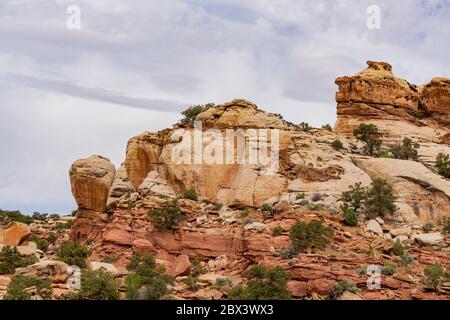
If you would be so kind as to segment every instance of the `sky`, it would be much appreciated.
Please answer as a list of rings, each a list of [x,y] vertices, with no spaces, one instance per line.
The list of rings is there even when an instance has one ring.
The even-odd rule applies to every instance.
[[[450,77],[450,0],[398,0],[394,1],[306,0],[94,0],[1,0],[0,8],[0,208],[25,212],[68,213],[77,208],[70,191],[69,169],[74,160],[96,154],[106,156],[117,166],[124,160],[126,144],[129,138],[145,131],[156,131],[170,126],[180,118],[179,112],[192,104],[223,103],[236,98],[246,98],[265,110],[282,114],[285,119],[297,123],[305,121],[315,126],[336,122],[335,78],[356,73],[365,68],[367,60],[386,61],[392,64],[396,75],[416,84],[426,83],[436,76]],[[380,7],[380,29],[369,29],[366,22],[373,12],[366,13],[371,4]],[[80,9],[80,29],[67,28],[67,20],[75,17],[66,9],[73,4]]]

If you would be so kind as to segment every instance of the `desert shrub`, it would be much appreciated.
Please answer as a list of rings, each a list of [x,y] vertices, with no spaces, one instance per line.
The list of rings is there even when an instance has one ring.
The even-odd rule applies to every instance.
[[[47,240],[43,238],[38,237],[34,235],[33,235],[28,238],[28,241],[36,243],[38,249],[44,251],[42,252],[47,252],[49,244],[48,240]]]
[[[418,155],[418,151],[416,150],[421,146],[417,143],[413,143],[413,141],[412,140],[408,138],[404,138],[402,142],[396,144],[389,147],[389,156],[395,159],[412,160],[417,160]]]
[[[291,259],[298,255],[298,250],[296,250],[292,245],[281,252],[280,255],[282,259]]]
[[[445,235],[450,234],[450,218],[444,218],[440,221],[440,225],[441,224],[443,228],[442,230],[442,234]]]
[[[107,272],[103,267],[99,269],[94,271],[93,270],[83,269],[81,276],[81,288],[70,296],[70,299],[75,300],[120,300],[119,289],[119,284],[118,282],[111,273]]]
[[[364,124],[360,124],[358,128],[354,129],[353,134],[358,140],[364,142],[365,144],[363,151],[366,154],[372,156],[376,156],[380,148],[382,143],[381,139],[382,135],[378,130],[376,126],[372,124],[366,124],[362,123]]]
[[[273,226],[272,232],[273,236],[278,236],[280,235],[285,231],[283,227],[279,225],[278,225],[274,227]]]
[[[106,255],[108,256],[104,256],[101,260],[101,262],[106,263],[112,264],[113,263],[117,261],[118,260],[118,256],[114,255]]]
[[[314,193],[311,198],[312,203],[313,202],[317,202],[321,200],[322,199],[322,195],[319,193]]]
[[[2,225],[5,225],[10,222],[14,221],[23,223],[27,224],[31,224],[34,221],[32,217],[25,215],[24,215],[19,211],[15,211],[1,210],[0,208],[0,221]]]
[[[199,200],[198,199],[198,195],[195,189],[191,188],[191,189],[186,190],[183,195],[183,198],[195,201]]]
[[[64,223],[58,223],[52,227],[52,230],[59,232],[70,229],[72,226],[73,221],[68,221]]]
[[[213,207],[215,208],[213,209],[218,211],[222,209],[223,205],[222,203],[214,203]]]
[[[345,209],[343,212],[344,217],[344,221],[345,225],[349,226],[354,227],[358,226],[358,214],[352,209]]]
[[[305,199],[306,196],[305,193],[301,192],[303,193],[298,193],[296,196],[296,200],[301,200]]]
[[[45,300],[51,300],[52,296],[51,282],[47,280],[43,280],[25,276],[21,275],[17,275],[12,278],[10,283],[7,288],[6,294],[3,299],[6,300],[31,300],[31,293],[25,290],[32,287],[36,287],[36,294]]]
[[[229,299],[234,300],[286,300],[291,298],[291,295],[286,287],[289,276],[281,267],[269,268],[258,265],[256,266],[252,266],[244,272],[247,282],[246,286],[240,285],[234,287],[229,290],[228,295]]]
[[[46,240],[50,243],[54,243],[57,239],[57,237],[54,233],[50,233],[52,234],[49,234]]]
[[[439,288],[442,282],[444,275],[444,270],[440,264],[436,264],[429,266],[424,270],[425,278],[425,285],[427,289],[435,291]]]
[[[366,198],[364,202],[365,209],[367,214],[370,219],[377,216],[389,214],[393,214],[397,209],[395,205],[396,198],[393,194],[393,189],[385,180],[381,179],[376,179],[372,181],[371,186],[368,190],[366,194]]]
[[[307,206],[308,210],[315,211],[322,211],[326,208],[325,207],[323,204],[319,204],[313,203],[314,204],[310,204]]]
[[[355,185],[351,186],[349,190],[342,193],[339,199],[342,202],[341,207],[341,211],[345,211],[349,209],[353,210],[354,212],[358,212],[359,209],[363,207],[364,201],[366,198],[367,189],[363,187],[361,183],[356,183]]]
[[[358,274],[362,276],[365,275],[367,275],[367,271],[368,267],[367,265],[363,265],[359,267],[358,270]]]
[[[73,217],[77,217],[76,216],[78,212],[78,210],[74,210],[71,212],[71,216]]]
[[[70,241],[64,241],[58,249],[56,253],[58,258],[69,265],[75,265],[81,268],[86,268],[86,260],[90,254],[90,250],[86,246]]]
[[[432,231],[434,226],[433,223],[427,223],[422,226],[422,230],[427,233],[431,232]]]
[[[331,289],[329,295],[330,299],[335,300],[339,299],[345,291],[357,294],[360,290],[357,288],[356,284],[351,281],[347,280],[342,280],[344,281],[339,281],[334,284]]]
[[[290,233],[290,238],[292,242],[293,247],[298,251],[304,251],[312,248],[321,250],[330,242],[330,238],[333,236],[333,232],[332,228],[323,225],[323,220],[319,221],[315,221],[307,223],[305,222],[296,222],[292,227]]]
[[[191,268],[191,272],[190,274],[185,281],[186,285],[191,289],[194,290],[198,289],[198,277],[202,274],[206,273],[207,271],[206,269],[201,266],[201,264],[200,260],[196,259],[194,259],[191,264],[192,264]]]
[[[413,263],[414,263],[414,258],[410,254],[406,253],[400,258],[402,258],[401,263],[403,265],[409,265]]]
[[[383,266],[383,267],[381,271],[383,275],[388,276],[392,276],[396,271],[396,267],[393,265],[391,264],[390,264]]]
[[[46,221],[48,219],[48,215],[49,214],[45,213],[34,212],[31,217],[32,217],[33,220],[40,221]]]
[[[52,214],[48,217],[51,219],[56,220],[60,219],[60,215],[58,214]]]
[[[262,212],[266,212],[270,214],[275,214],[277,212],[276,208],[275,208],[271,205],[267,203],[263,203],[260,207],[260,209]]]
[[[405,253],[405,248],[401,242],[401,241],[397,239],[397,240],[394,244],[392,251],[393,254],[400,257],[403,257]]]
[[[173,279],[165,273],[164,267],[158,266],[156,264],[154,256],[147,254],[142,255],[135,252],[126,268],[130,271],[125,281],[126,285],[126,295],[128,300],[159,300],[165,297],[169,292],[168,285],[173,283]]]
[[[180,208],[176,202],[168,202],[165,207],[156,209],[152,209],[148,212],[151,221],[155,227],[159,230],[167,230],[171,229],[178,224],[186,219],[186,216],[183,215]]]
[[[16,268],[23,267],[36,263],[38,259],[35,255],[25,257],[21,257],[16,247],[4,246],[0,252],[0,274],[14,274]]]
[[[331,143],[331,146],[334,150],[339,151],[343,149],[344,147],[344,146],[341,140],[337,139],[335,140]]]
[[[302,200],[301,200],[299,204],[304,207],[309,205],[309,201],[305,199],[304,199]]]
[[[232,283],[231,279],[224,277],[226,278],[217,278],[214,285],[211,287],[216,290],[220,290],[221,288],[225,286],[232,287],[233,284]]]
[[[322,126],[322,129],[325,129],[329,131],[333,131],[332,126],[330,124],[326,124]]]
[[[438,174],[448,179],[450,178],[450,157],[448,154],[444,155],[443,153],[439,153],[436,159],[436,166]]]
[[[313,130],[313,127],[309,125],[309,124],[305,122],[301,122],[298,126],[299,130],[303,131],[304,132],[309,132],[312,128]]]
[[[197,116],[198,115],[203,112],[214,106],[213,102],[205,105],[194,105],[189,107],[185,110],[180,113],[185,117],[181,120],[181,123],[188,126],[192,126]]]

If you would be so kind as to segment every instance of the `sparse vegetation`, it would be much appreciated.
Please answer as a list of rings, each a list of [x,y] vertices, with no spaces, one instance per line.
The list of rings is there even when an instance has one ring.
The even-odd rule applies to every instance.
[[[359,209],[363,207],[364,201],[366,197],[367,189],[362,187],[362,183],[359,182],[352,186],[351,186],[349,190],[342,193],[340,199],[338,200],[342,202],[341,207],[341,211],[345,211],[349,209],[354,211],[354,212],[358,213]]]
[[[9,223],[14,221],[24,223],[26,224],[30,224],[34,222],[33,218],[29,216],[25,215],[24,215],[19,211],[15,211],[1,210],[0,208],[0,225],[5,225]]]
[[[298,251],[305,251],[309,249],[316,249],[320,250],[325,248],[325,247],[330,241],[333,235],[333,231],[332,228],[323,225],[323,220],[318,221],[313,221],[308,223],[304,222],[296,222],[292,227],[290,233],[290,238],[292,242],[293,247]]]
[[[198,199],[198,195],[196,190],[192,188],[187,190],[186,190],[183,195],[183,198],[195,201],[199,200]]]
[[[273,226],[272,232],[273,236],[278,236],[280,235],[285,231],[283,227],[279,225],[278,225],[274,227]]]
[[[450,218],[444,217],[440,222],[443,228],[442,229],[442,234],[445,235],[450,234]]]
[[[450,179],[450,156],[447,154],[439,153],[436,159],[436,166],[438,174],[444,177],[445,178]]]
[[[16,268],[24,267],[33,264],[37,262],[37,257],[33,255],[25,257],[21,256],[16,247],[4,246],[0,252],[0,275],[5,274],[14,274]]]
[[[223,287],[225,286],[230,287],[233,285],[231,279],[227,278],[217,278],[214,285],[213,284],[212,289],[219,290]]]
[[[109,263],[111,264],[117,261],[118,260],[118,256],[112,255],[106,255],[108,256],[104,256],[101,260],[101,262],[105,263]]]
[[[326,124],[322,126],[322,129],[325,129],[329,131],[333,131],[332,126],[330,124]]]
[[[354,227],[358,226],[358,214],[352,209],[345,209],[343,212],[344,217],[344,221],[345,225],[349,226]]]
[[[282,259],[291,259],[295,257],[298,253],[298,251],[292,246],[291,246],[286,249],[282,251],[280,255]]]
[[[370,156],[377,156],[380,149],[382,143],[381,139],[382,135],[378,130],[376,126],[372,124],[367,124],[361,123],[358,128],[354,129],[353,134],[358,140],[365,143],[363,150],[364,153]]]
[[[263,212],[269,213],[271,215],[275,214],[277,212],[276,208],[275,208],[271,205],[267,203],[263,203],[260,207],[260,210]]]
[[[251,267],[244,272],[247,282],[246,286],[238,285],[230,289],[228,293],[229,299],[234,300],[286,300],[292,297],[286,287],[289,276],[281,267],[269,268],[259,265]]]
[[[42,252],[47,252],[49,244],[48,240],[38,237],[34,235],[33,235],[28,238],[28,241],[36,243],[38,249],[44,251]]]
[[[115,279],[113,275],[102,268],[99,269],[94,271],[93,270],[83,269],[81,276],[81,286],[80,290],[71,293],[66,297],[71,300],[120,300],[119,289],[119,282]]]
[[[427,233],[431,232],[432,231],[434,227],[433,223],[427,223],[422,226],[422,230]]]
[[[185,215],[181,214],[181,210],[176,201],[172,202],[168,202],[165,207],[156,209],[152,209],[148,212],[150,219],[153,224],[157,229],[162,231],[171,229],[178,224],[186,219]]]
[[[387,276],[391,276],[395,274],[396,270],[396,267],[393,265],[392,264],[388,264],[388,265],[383,266],[382,271],[381,269],[383,275]]]
[[[206,273],[207,271],[206,269],[201,266],[201,264],[200,260],[196,259],[195,258],[192,262],[191,272],[190,274],[185,281],[185,282],[189,289],[193,290],[197,290],[198,288],[198,277],[202,274]]]
[[[402,142],[390,146],[388,152],[390,157],[395,159],[412,160],[417,160],[418,155],[418,151],[416,150],[421,146],[417,143],[413,143],[413,141],[412,140],[408,138],[404,138]]]
[[[394,244],[393,248],[392,253],[397,256],[402,257],[405,255],[405,248],[401,242],[399,241],[401,240],[397,240]]]
[[[173,278],[166,274],[164,268],[156,265],[154,256],[147,254],[142,255],[135,252],[126,268],[130,271],[125,281],[126,285],[126,296],[128,300],[160,300],[167,296],[169,292],[169,285],[173,284]]]
[[[9,285],[8,285],[6,294],[3,299],[6,300],[30,300],[32,296],[30,292],[27,289],[34,287],[37,295],[44,300],[50,300],[52,296],[51,282],[47,280],[43,280],[25,276],[21,275],[15,275],[12,279]]]
[[[301,200],[305,199],[306,196],[305,193],[301,192],[303,193],[298,193],[296,196],[296,200]]]
[[[400,258],[402,258],[401,263],[403,265],[409,265],[413,263],[414,263],[414,258],[410,254],[406,253]]]
[[[334,140],[331,144],[331,146],[334,150],[339,151],[343,149],[344,147],[344,146],[341,140],[339,139]]]
[[[86,246],[70,241],[64,241],[58,249],[56,253],[59,259],[69,265],[75,265],[81,268],[86,268],[86,260],[90,254],[90,250]]]
[[[194,105],[181,112],[181,113],[184,117],[181,121],[182,124],[189,126],[193,126],[197,116],[201,113],[215,106],[215,104],[211,103],[204,105]]]
[[[322,199],[322,195],[319,193],[314,193],[311,198],[312,203],[313,202],[317,202],[321,200]]]
[[[354,282],[347,280],[342,280],[344,281],[339,281],[335,283],[332,287],[330,291],[329,298],[333,300],[337,300],[338,299],[342,296],[345,291],[350,292],[355,294],[359,292],[361,290],[359,290]]]
[[[429,266],[424,270],[425,278],[425,285],[428,290],[430,290],[434,291],[438,290],[443,280],[444,276],[444,270],[440,264],[435,264],[430,266]]]
[[[304,132],[309,132],[312,128],[313,130],[313,127],[309,125],[309,124],[305,122],[301,122],[298,126],[299,130],[303,131]]]

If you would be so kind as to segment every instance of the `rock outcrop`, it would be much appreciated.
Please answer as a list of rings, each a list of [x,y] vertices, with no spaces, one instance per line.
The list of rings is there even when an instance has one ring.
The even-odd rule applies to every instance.
[[[0,226],[0,245],[17,246],[26,240],[30,236],[31,232],[29,228],[26,224],[18,222],[12,222],[1,228]]]

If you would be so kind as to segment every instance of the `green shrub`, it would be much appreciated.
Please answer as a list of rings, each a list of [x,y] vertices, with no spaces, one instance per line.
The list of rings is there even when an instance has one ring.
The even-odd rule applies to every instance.
[[[269,268],[257,265],[251,267],[244,272],[247,282],[246,286],[240,285],[234,287],[229,290],[228,295],[229,299],[234,300],[286,300],[291,298],[291,295],[286,287],[289,276],[281,267]]]
[[[52,214],[48,217],[51,219],[55,220],[59,220],[60,219],[60,215],[58,214]]]
[[[72,221],[68,221],[64,223],[58,223],[52,227],[52,231],[53,230],[58,232],[67,230],[71,228],[73,223]]]
[[[181,121],[182,124],[189,126],[193,126],[194,122],[199,114],[215,106],[212,102],[208,104],[204,105],[197,105],[191,106],[182,112],[181,113],[184,117]]]
[[[350,209],[345,209],[343,213],[344,217],[344,221],[345,225],[349,226],[354,227],[358,226],[358,215],[354,210]]]
[[[18,268],[23,267],[36,263],[39,259],[34,255],[25,257],[21,257],[16,247],[4,246],[0,252],[0,274],[14,274],[17,267]]]
[[[398,238],[393,247],[392,253],[397,256],[402,257],[404,256],[405,252],[405,248],[401,242]]]
[[[59,259],[69,265],[75,265],[81,268],[86,268],[86,260],[90,254],[90,250],[86,246],[70,241],[64,241],[58,249],[56,253]]]
[[[192,188],[187,190],[186,190],[183,195],[183,198],[191,200],[196,201],[198,200],[198,196],[196,190]]]
[[[283,227],[279,225],[278,225],[274,227],[273,226],[272,232],[273,236],[278,236],[280,235],[285,231]]]
[[[292,242],[293,247],[298,251],[303,251],[314,248],[319,250],[324,249],[326,245],[330,242],[330,238],[333,236],[333,232],[332,228],[323,225],[323,220],[319,221],[315,221],[307,223],[303,222],[296,222],[292,227],[290,233],[290,238]]]
[[[382,271],[381,269],[383,275],[387,276],[391,276],[395,274],[396,270],[396,267],[393,265],[392,264],[388,264],[388,265],[383,266]]]
[[[165,297],[169,292],[168,284],[173,284],[173,279],[165,273],[164,267],[158,266],[156,264],[154,256],[147,254],[142,255],[135,252],[126,268],[130,271],[125,281],[126,285],[126,291],[127,299],[132,300],[159,300]]]
[[[393,194],[393,189],[385,180],[381,179],[376,179],[372,181],[371,186],[367,191],[366,198],[364,202],[366,213],[369,218],[373,218],[382,215],[393,214],[397,209],[395,205],[396,198]]]
[[[355,294],[361,291],[357,288],[356,284],[351,281],[345,280],[342,281],[339,281],[333,285],[330,291],[329,297],[333,300],[336,300],[340,298],[345,291],[350,292]]]
[[[414,263],[414,258],[410,254],[406,253],[400,258],[402,258],[401,263],[403,265],[409,265],[413,263]]]
[[[322,129],[325,129],[329,131],[333,131],[332,126],[330,124],[326,124],[322,126]]]
[[[303,131],[304,132],[309,132],[312,128],[313,130],[313,127],[309,125],[309,124],[305,122],[301,122],[298,126],[299,130]]]
[[[161,231],[165,230],[169,230],[183,221],[186,220],[186,216],[182,215],[180,207],[175,202],[167,203],[164,208],[155,209],[151,209],[148,213],[151,221],[156,228]]]
[[[309,205],[309,201],[305,199],[304,199],[302,200],[301,200],[299,204],[304,207]]]
[[[448,154],[444,155],[443,153],[439,153],[436,159],[436,166],[438,174],[448,179],[450,179],[450,157]]]
[[[353,212],[358,212],[359,209],[363,207],[364,202],[366,198],[367,190],[366,188],[362,187],[362,183],[359,182],[352,186],[351,185],[348,191],[343,192],[338,200],[342,202],[341,207],[341,211],[345,211],[349,209],[355,211]]]
[[[214,203],[213,208],[214,206],[214,210],[220,211],[222,209],[223,205],[222,203]]]
[[[185,281],[189,289],[196,290],[198,289],[198,277],[202,274],[206,273],[207,271],[206,269],[201,266],[201,264],[200,260],[196,259],[194,259],[191,264],[192,264],[191,268],[191,272],[190,274]]]
[[[444,218],[442,219],[440,224],[443,226],[442,233],[444,235],[450,234],[450,218]]]
[[[8,285],[6,293],[3,299],[6,300],[31,300],[31,294],[25,290],[32,287],[36,287],[36,294],[45,300],[51,300],[52,296],[51,282],[47,280],[43,280],[25,276],[21,275],[15,275],[12,279],[9,285]]]
[[[337,151],[343,150],[344,146],[341,140],[337,139],[335,140],[331,143],[332,148]]]
[[[382,143],[381,139],[382,135],[378,130],[376,126],[372,124],[366,124],[362,123],[364,124],[360,124],[358,128],[354,129],[353,134],[358,140],[364,142],[365,144],[363,151],[366,154],[372,156],[376,156],[380,148]]]
[[[48,215],[49,214],[45,213],[34,212],[31,217],[32,217],[33,220],[40,221],[46,221],[48,219]]]
[[[390,146],[389,151],[390,157],[395,159],[412,160],[417,160],[418,156],[418,153],[417,149],[421,146],[419,144],[415,143],[410,139],[408,138],[404,138],[402,142],[394,145]]]
[[[427,223],[422,226],[422,230],[427,233],[431,232],[432,231],[434,227],[433,223]]]
[[[106,263],[112,264],[113,263],[117,261],[118,260],[118,256],[114,255],[106,255],[108,256],[104,256],[101,260],[101,262]]]
[[[1,210],[0,208],[0,221],[2,225],[6,225],[8,223],[14,221],[29,224],[33,223],[34,221],[32,217],[25,215],[24,215],[19,211],[15,211]]]
[[[49,243],[53,243],[57,240],[57,236],[53,233],[52,233],[48,235],[47,240]]]
[[[231,279],[227,278],[217,278],[214,285],[213,284],[212,289],[219,290],[223,287],[225,286],[232,287],[233,284]]]
[[[297,250],[292,246],[289,247],[282,251],[280,255],[282,259],[291,259],[298,255],[298,250]]]
[[[436,264],[429,266],[424,270],[425,277],[425,285],[427,289],[435,291],[438,290],[442,282],[444,275],[444,270],[440,264]]]
[[[48,240],[47,240],[43,238],[38,237],[34,235],[33,235],[28,238],[28,241],[36,243],[38,249],[44,251],[42,252],[47,252],[49,244]]]
[[[243,209],[245,210],[241,210],[239,214],[241,218],[245,218],[249,216],[250,215],[250,211],[247,209]]]
[[[305,193],[301,192],[303,193],[298,193],[296,196],[296,200],[301,200],[305,199],[306,196]]]
[[[71,297],[71,299],[76,300],[120,300],[119,289],[119,284],[118,282],[111,273],[107,272],[103,267],[94,271],[86,269],[82,269],[81,280],[81,286],[80,290],[74,293]]]
[[[262,212],[266,212],[272,214],[276,213],[277,211],[273,206],[267,203],[263,203],[260,207],[260,209]]]

